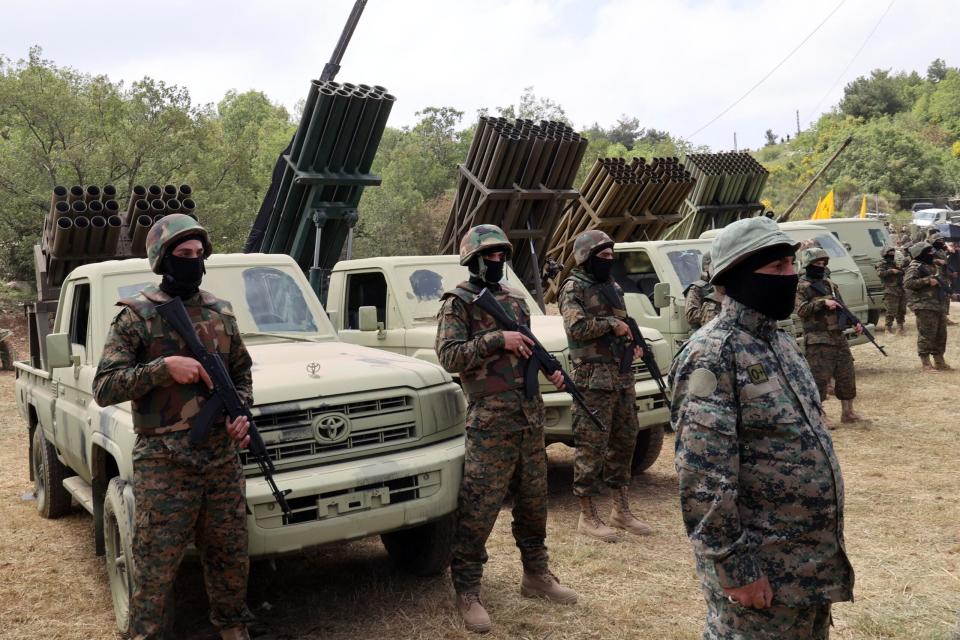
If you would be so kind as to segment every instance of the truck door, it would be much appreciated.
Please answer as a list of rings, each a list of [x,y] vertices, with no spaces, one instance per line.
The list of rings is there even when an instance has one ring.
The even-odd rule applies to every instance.
[[[385,275],[379,270],[350,272],[345,274],[343,307],[337,315],[338,332],[342,340],[355,344],[404,354],[405,331],[396,303],[390,290]],[[379,330],[360,331],[360,307],[372,307],[377,309],[377,320],[383,328]]]
[[[623,290],[628,313],[635,319],[640,327],[649,327],[660,331],[666,339],[670,331],[670,321],[671,307],[659,310],[653,306],[654,286],[662,281],[650,254],[645,248],[632,248],[628,250],[616,253],[616,261],[613,268],[613,275]]]
[[[60,329],[69,333],[72,355],[79,357],[79,364],[53,370],[53,379],[57,387],[54,428],[56,446],[65,457],[68,465],[82,474],[89,468],[88,460],[91,426],[89,406],[93,403],[92,386],[95,371],[94,354],[90,353],[91,337],[90,309],[91,291],[89,281],[71,281],[64,299],[69,305],[62,316]]]

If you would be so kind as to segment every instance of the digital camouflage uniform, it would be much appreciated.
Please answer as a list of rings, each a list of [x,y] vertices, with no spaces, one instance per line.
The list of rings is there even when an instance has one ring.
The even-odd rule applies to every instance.
[[[841,325],[840,311],[827,308],[826,300],[840,297],[836,287],[828,278],[812,280],[807,275],[801,275],[796,295],[796,312],[803,324],[805,349],[805,355],[822,400],[826,397],[827,385],[832,377],[835,382],[835,396],[841,400],[853,400],[856,396],[856,381],[853,357]]]
[[[909,307],[916,314],[918,333],[918,353],[922,359],[931,356],[942,357],[946,348],[947,331],[944,310],[944,299],[947,298],[944,286],[933,286],[930,281],[939,277],[935,265],[927,265],[917,259],[925,248],[930,246],[926,243],[917,243],[911,249],[911,254],[914,258],[907,269],[904,279],[904,288],[910,292]]]
[[[588,406],[597,411],[600,421],[609,428],[606,432],[599,430],[579,404],[574,407],[573,428],[575,441],[574,480],[573,493],[578,496],[599,496],[604,485],[613,488],[628,486],[630,479],[630,470],[639,427],[636,411],[636,400],[632,367],[621,373],[620,365],[625,349],[632,365],[633,346],[628,341],[613,334],[616,318],[626,318],[626,310],[613,306],[607,295],[622,300],[622,294],[617,283],[599,283],[580,267],[575,267],[562,285],[558,297],[558,305],[563,318],[573,365],[573,381],[583,392]],[[603,287],[613,289],[604,296]]]
[[[546,456],[544,438],[544,406],[540,394],[528,399],[524,391],[523,361],[504,348],[504,336],[494,319],[470,301],[482,288],[472,282],[465,282],[444,294],[435,348],[441,365],[449,372],[459,374],[468,402],[464,472],[459,499],[458,523],[453,545],[451,576],[456,591],[460,594],[479,591],[483,567],[488,558],[485,546],[508,491],[513,499],[513,532],[525,573],[542,574],[548,571],[548,556],[545,544],[547,504]],[[502,285],[493,297],[521,323],[529,324],[529,310],[521,294]]]
[[[683,518],[694,552],[709,612],[703,637],[708,640],[800,639],[827,638],[831,603],[851,600],[854,577],[843,543],[844,488],[839,463],[821,417],[821,401],[812,375],[793,338],[777,328],[777,322],[726,296],[718,320],[696,333],[679,353],[669,375],[673,390],[672,423],[677,434],[676,458]],[[744,586],[766,576],[773,590],[772,607],[763,611],[730,603],[722,589]]]
[[[904,326],[906,309],[906,296],[903,284],[904,278],[904,265],[897,265],[895,254],[895,249],[891,247],[884,247],[883,252],[884,260],[876,263],[875,268],[884,286],[885,324],[887,330],[892,331],[895,319],[901,330]]]
[[[718,315],[722,301],[722,296],[709,281],[710,277],[708,272],[710,261],[710,254],[707,252],[703,254],[702,263],[703,270],[700,279],[691,283],[684,292],[685,302],[685,316],[692,332],[709,322]]]
[[[161,638],[165,595],[170,591],[187,545],[195,543],[200,553],[213,624],[222,629],[240,626],[252,618],[245,601],[248,567],[244,479],[236,442],[228,436],[223,419],[213,426],[208,443],[196,445],[189,441],[190,420],[197,415],[207,396],[204,384],[178,385],[173,381],[162,359],[168,356],[191,356],[187,345],[156,312],[156,306],[171,298],[152,284],[135,297],[118,301],[122,308],[111,325],[94,381],[94,398],[101,407],[131,400],[134,430],[138,434],[133,454],[135,517],[129,634],[136,639]],[[220,353],[243,402],[252,403],[251,359],[244,346],[230,304],[202,290],[183,302],[201,341],[208,350]],[[162,230],[163,221],[151,229],[148,246]],[[161,257],[153,256],[154,271],[158,271]],[[176,237],[165,244],[174,249]]]

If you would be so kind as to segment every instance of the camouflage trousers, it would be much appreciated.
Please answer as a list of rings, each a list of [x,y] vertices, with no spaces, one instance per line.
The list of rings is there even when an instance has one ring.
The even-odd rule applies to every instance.
[[[236,447],[223,428],[213,430],[207,445],[191,446],[188,431],[138,437],[134,452],[135,531],[132,547],[133,557],[130,636],[138,640],[161,638],[165,599],[173,585],[180,563],[189,544],[194,542],[200,554],[213,624],[219,628],[227,628],[245,623],[253,618],[245,602],[249,566],[243,474]]]
[[[466,447],[463,479],[460,491],[457,527],[453,544],[451,575],[456,592],[461,593],[479,590],[484,565],[488,558],[485,546],[508,492],[512,495],[512,532],[520,552],[524,571],[537,574],[547,572],[548,556],[545,544],[547,508],[546,454],[542,426],[531,426],[521,430],[501,432],[470,427],[466,431]]]
[[[595,426],[584,410],[577,405],[573,411],[573,430],[575,447],[573,493],[578,496],[599,496],[605,486],[614,488],[629,485],[632,462],[639,426],[636,410],[635,389],[631,386],[625,389],[612,391],[584,389],[583,393],[589,407],[596,411],[601,421],[609,428],[607,432],[602,431]]]
[[[918,352],[919,356],[934,355],[942,355],[946,349],[947,332],[946,323],[946,316],[942,313],[932,310],[919,309],[915,310],[918,332]]]
[[[902,327],[905,323],[906,305],[906,297],[902,290],[891,291],[887,289],[884,294],[885,314],[885,323],[887,329],[891,329],[896,321],[898,325]]]
[[[825,400],[828,383],[832,377],[834,381],[834,393],[839,400],[853,400],[856,396],[856,382],[854,361],[849,347],[845,341],[841,344],[806,344],[805,349],[805,355],[819,392],[821,400]]]
[[[761,610],[743,607],[729,601],[724,595],[713,595],[707,597],[708,608],[703,640],[826,640],[829,636],[831,621],[831,603],[798,607],[776,606]]]

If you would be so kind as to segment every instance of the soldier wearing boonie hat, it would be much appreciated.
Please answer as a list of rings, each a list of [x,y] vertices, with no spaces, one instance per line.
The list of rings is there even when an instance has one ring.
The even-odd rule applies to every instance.
[[[671,421],[677,434],[676,459],[683,519],[694,553],[707,605],[704,639],[776,637],[783,639],[828,638],[832,603],[851,600],[854,576],[843,545],[844,488],[839,464],[821,417],[821,399],[809,369],[792,336],[779,329],[776,321],[790,317],[798,282],[793,262],[798,246],[771,220],[760,216],[730,224],[712,241],[713,283],[724,286],[726,295],[718,318],[694,334],[675,359],[669,376],[673,393]]]

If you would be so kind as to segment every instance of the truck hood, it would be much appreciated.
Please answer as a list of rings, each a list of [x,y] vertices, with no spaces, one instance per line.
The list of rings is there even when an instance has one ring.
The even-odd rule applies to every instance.
[[[252,372],[255,401],[258,405],[297,400],[305,398],[364,392],[374,389],[405,387],[413,389],[420,389],[452,381],[451,377],[438,366],[402,355],[341,342],[332,341],[323,343],[286,342],[247,345],[253,361]],[[314,374],[307,370],[310,365],[318,365]]]

